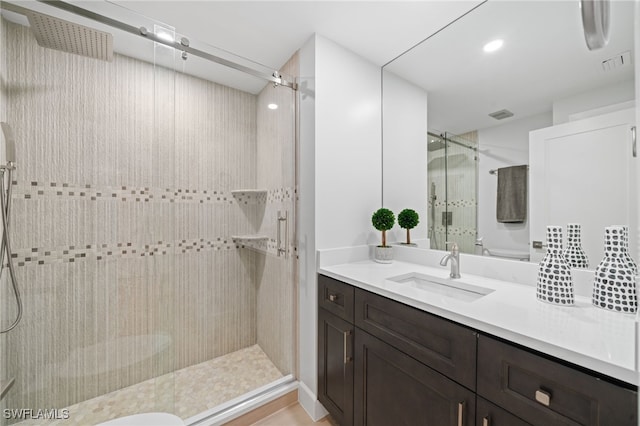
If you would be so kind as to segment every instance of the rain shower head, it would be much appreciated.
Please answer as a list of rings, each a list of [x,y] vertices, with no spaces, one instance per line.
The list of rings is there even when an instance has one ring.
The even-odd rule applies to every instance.
[[[26,14],[33,32],[39,45],[43,47],[75,54],[87,57],[104,60],[111,62],[113,59],[113,38],[112,34],[57,18],[47,15],[30,11]]]
[[[5,143],[6,157],[6,163],[12,162],[16,163],[15,162],[15,141],[12,130],[8,123],[2,122],[0,124],[4,138]]]

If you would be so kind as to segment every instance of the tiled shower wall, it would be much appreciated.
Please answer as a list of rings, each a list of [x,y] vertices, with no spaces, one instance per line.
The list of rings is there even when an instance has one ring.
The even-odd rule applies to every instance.
[[[259,317],[280,322],[270,330],[276,334],[293,326],[282,306],[259,307],[270,300],[263,288],[270,285],[271,274],[283,273],[264,254],[238,247],[230,235],[254,233],[277,196],[243,206],[230,190],[257,187],[259,97],[116,54],[111,64],[38,47],[29,29],[5,21],[8,43],[1,49],[7,53],[8,118],[16,133],[18,165],[14,188],[13,239],[16,266],[25,306],[23,322],[7,339],[8,374],[16,377],[16,385],[7,398],[9,407],[36,408],[62,407],[263,341],[287,341],[279,336],[259,338]],[[291,372],[291,356],[283,358],[282,349],[264,349],[285,372]],[[284,193],[294,185],[270,182],[270,195]],[[4,299],[2,317],[5,324],[15,314]],[[276,132],[269,140],[277,144],[282,138]]]

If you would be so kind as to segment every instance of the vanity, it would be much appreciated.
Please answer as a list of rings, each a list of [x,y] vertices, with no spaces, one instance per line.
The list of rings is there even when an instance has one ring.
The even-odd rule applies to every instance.
[[[634,317],[604,311],[591,306],[587,298],[579,297],[575,307],[558,307],[536,301],[534,287],[463,274],[460,280],[449,280],[447,270],[397,261],[392,265],[381,265],[368,260],[320,267],[318,275],[318,399],[340,425],[432,425],[436,426],[613,425],[637,425],[637,374],[634,370]]]
[[[630,60],[613,72],[603,72],[603,66],[635,51],[632,2],[611,3],[611,42],[596,52],[586,48],[576,2],[485,2],[385,65],[382,70],[383,156],[382,206],[395,212],[416,208],[422,222],[411,234],[434,251],[396,246],[397,259],[389,266],[373,263],[364,248],[359,256],[346,251],[343,257],[320,250],[318,273],[318,399],[340,425],[519,426],[581,425],[634,426],[638,424],[636,317],[595,308],[591,303],[593,269],[603,257],[604,226],[627,224],[631,230],[630,255],[638,260],[638,179],[638,164],[636,128],[635,70]],[[577,301],[572,307],[551,305],[536,300],[537,265],[547,251],[542,237],[548,224],[566,227],[570,223],[582,224],[583,242],[592,270],[572,269]],[[514,166],[527,166],[525,185],[517,190],[527,196],[527,213],[512,221],[497,218],[497,179],[503,169]],[[436,267],[451,242],[458,244],[462,256],[461,279],[449,279],[449,269]],[[519,253],[513,261],[471,255],[477,254]],[[386,233],[388,241],[403,241],[403,230],[397,228]],[[497,41],[502,50],[486,49]]]

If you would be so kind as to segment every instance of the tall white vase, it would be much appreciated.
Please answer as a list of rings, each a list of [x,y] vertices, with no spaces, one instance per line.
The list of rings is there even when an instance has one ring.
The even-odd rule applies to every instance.
[[[537,280],[537,288],[536,293],[537,299],[548,303],[560,305],[573,305],[575,300],[574,289],[570,267],[563,255],[562,244],[562,227],[558,226],[547,226],[546,242],[547,244],[547,253],[540,263]]]
[[[635,313],[637,309],[637,293],[636,284],[637,266],[628,254],[628,230],[623,226],[610,226],[605,228],[605,238],[604,257],[596,269],[593,287],[592,304],[603,309],[625,313]]]

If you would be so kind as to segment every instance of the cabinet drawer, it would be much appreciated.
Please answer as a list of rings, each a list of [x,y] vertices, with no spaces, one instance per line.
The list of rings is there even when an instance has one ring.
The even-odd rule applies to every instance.
[[[320,307],[347,321],[353,323],[354,317],[354,287],[329,277],[322,275],[318,275],[318,302]]]
[[[478,396],[476,403],[477,404],[476,419],[476,426],[532,426],[532,425],[516,417],[503,409],[498,407],[486,400]]]
[[[534,425],[637,426],[637,392],[629,389],[618,386],[578,370],[486,336],[480,336],[478,343],[478,384],[477,391],[479,395],[502,407],[507,407],[511,413]]]
[[[474,331],[420,310],[366,291],[356,288],[355,325],[379,338],[439,372],[470,389],[475,390],[476,380],[476,358],[477,336]]]

